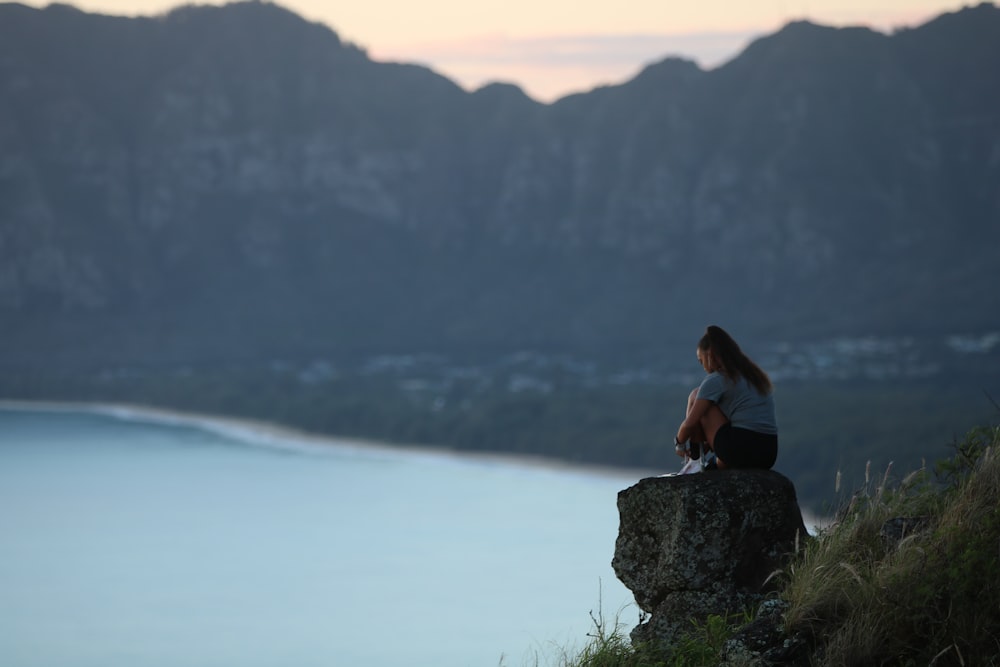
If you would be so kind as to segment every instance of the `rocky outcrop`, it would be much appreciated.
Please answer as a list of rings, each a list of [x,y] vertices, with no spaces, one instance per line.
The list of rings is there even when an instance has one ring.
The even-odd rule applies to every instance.
[[[669,644],[692,627],[690,622],[716,614],[734,613],[756,606],[766,595],[772,574],[783,567],[807,535],[792,482],[775,471],[717,471],[703,474],[646,478],[619,494],[620,529],[612,564],[619,579],[634,593],[637,604],[649,616],[632,631],[633,642]]]

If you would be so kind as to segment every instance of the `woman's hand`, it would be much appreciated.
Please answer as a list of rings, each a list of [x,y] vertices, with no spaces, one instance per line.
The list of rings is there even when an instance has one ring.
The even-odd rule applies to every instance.
[[[674,442],[675,448],[675,452],[679,457],[684,458],[688,458],[690,450],[689,444],[685,442],[681,442],[678,438],[675,437]]]

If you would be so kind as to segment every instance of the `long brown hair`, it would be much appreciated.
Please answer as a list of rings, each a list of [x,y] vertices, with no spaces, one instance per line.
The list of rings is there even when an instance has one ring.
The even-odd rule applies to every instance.
[[[719,371],[730,379],[734,381],[741,377],[745,378],[760,394],[771,393],[772,385],[770,378],[760,367],[744,354],[733,338],[721,327],[709,325],[697,346],[704,352],[710,352],[721,367]]]

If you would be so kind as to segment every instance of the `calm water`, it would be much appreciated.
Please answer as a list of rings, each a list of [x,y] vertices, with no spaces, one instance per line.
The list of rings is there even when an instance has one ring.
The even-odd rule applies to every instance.
[[[631,629],[639,613],[610,567],[618,525],[616,494],[635,479],[425,453],[315,443],[238,428],[161,423],[87,413],[0,410],[0,664],[14,667],[391,666],[472,666],[546,664],[564,648],[584,645],[591,623],[588,613],[599,609]]]

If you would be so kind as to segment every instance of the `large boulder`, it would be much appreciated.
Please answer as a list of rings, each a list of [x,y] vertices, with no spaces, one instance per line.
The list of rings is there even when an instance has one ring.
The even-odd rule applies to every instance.
[[[638,605],[648,616],[631,632],[634,643],[670,644],[683,633],[692,629],[692,620],[704,621],[709,615],[735,613],[754,606],[765,598],[772,574],[786,565],[788,559],[808,536],[792,482],[775,471],[727,470],[700,474],[646,478],[619,493],[620,528],[612,564],[619,579],[633,592]]]

